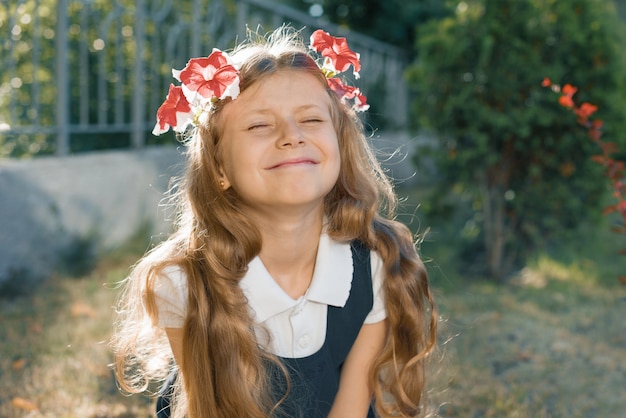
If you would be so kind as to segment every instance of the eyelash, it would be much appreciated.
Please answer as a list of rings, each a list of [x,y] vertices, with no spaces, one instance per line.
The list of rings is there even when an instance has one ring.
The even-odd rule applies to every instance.
[[[266,123],[259,123],[251,126],[247,129],[250,131],[261,128],[264,128],[270,125]],[[324,121],[320,118],[309,118],[311,119],[306,119],[301,122],[302,123],[320,123]]]

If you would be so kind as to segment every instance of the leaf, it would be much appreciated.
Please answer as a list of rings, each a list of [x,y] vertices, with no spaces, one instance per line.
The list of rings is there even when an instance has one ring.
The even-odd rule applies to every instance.
[[[96,311],[92,307],[81,302],[75,302],[71,308],[71,317],[87,317],[92,318],[97,316]]]
[[[577,87],[572,86],[572,85],[568,83],[563,86],[562,91],[563,94],[570,97],[571,98],[577,91]]]
[[[568,108],[573,108],[575,104],[570,96],[562,95],[564,96],[559,97],[559,99],[558,101],[561,106]]]
[[[613,227],[612,226],[611,231],[618,234],[622,234],[626,233],[626,227]]]
[[[36,334],[40,334],[43,330],[43,327],[41,323],[39,322],[34,322],[29,326],[29,330],[34,333]]]
[[[37,405],[31,401],[28,400],[20,397],[16,397],[11,400],[11,405],[16,408],[27,411],[35,411],[39,409]]]
[[[603,142],[599,144],[605,154],[610,154],[615,153],[618,151],[618,147],[616,143],[612,142]]]
[[[617,205],[612,205],[607,207],[602,211],[602,215],[607,215],[612,213],[616,211],[617,211]]]
[[[15,360],[12,365],[13,369],[17,371],[18,370],[22,369],[26,364],[26,360],[24,358],[20,358],[16,360]]]
[[[604,165],[608,159],[605,157],[601,155],[595,155],[591,157],[591,160],[599,164]]]

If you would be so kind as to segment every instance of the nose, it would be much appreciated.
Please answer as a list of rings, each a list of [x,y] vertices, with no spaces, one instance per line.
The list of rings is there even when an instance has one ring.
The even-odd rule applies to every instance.
[[[280,136],[278,142],[278,146],[282,148],[285,147],[295,147],[304,145],[305,140],[300,128],[298,126],[296,122],[286,121],[283,125]]]

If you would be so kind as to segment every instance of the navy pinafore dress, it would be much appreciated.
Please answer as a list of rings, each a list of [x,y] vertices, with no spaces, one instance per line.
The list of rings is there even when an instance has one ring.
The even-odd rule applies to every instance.
[[[356,339],[365,319],[373,307],[373,295],[370,258],[369,250],[361,243],[357,241],[351,244],[354,271],[350,294],[343,308],[328,306],[326,338],[322,348],[310,356],[302,358],[279,358],[288,371],[291,386],[287,398],[281,405],[275,417],[304,418],[325,418],[329,413],[338,390],[340,377],[343,364]],[[174,373],[164,385],[157,400],[157,418],[170,418],[170,395],[176,377]],[[269,371],[274,377],[272,390],[276,399],[281,399],[287,389],[285,377],[274,364]],[[375,418],[373,407],[370,406],[368,418]]]

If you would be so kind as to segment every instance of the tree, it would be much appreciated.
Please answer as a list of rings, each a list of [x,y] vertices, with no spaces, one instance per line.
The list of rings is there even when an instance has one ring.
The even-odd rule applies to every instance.
[[[570,121],[563,120],[561,110],[541,85],[544,76],[556,81],[564,80],[580,87],[581,99],[598,104],[611,138],[619,138],[625,127],[622,111],[626,106],[626,64],[622,46],[625,38],[612,2],[607,0],[571,0],[566,2],[551,0],[502,1],[498,0],[447,1],[453,13],[450,17],[430,22],[419,28],[416,47],[419,55],[409,71],[409,80],[417,95],[413,110],[421,127],[432,129],[440,139],[436,159],[442,174],[441,191],[453,186],[470,196],[478,231],[467,243],[481,243],[488,275],[501,279],[526,256],[560,231],[575,228],[581,219],[601,210],[601,199],[605,190],[600,171],[590,159],[597,150]]]
[[[416,28],[424,22],[435,17],[441,17],[445,11],[443,4],[440,0],[364,0],[360,1],[344,0],[282,0],[283,3],[308,12],[313,15],[326,18],[330,21],[388,43],[411,50],[415,39]]]

